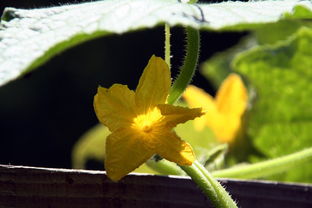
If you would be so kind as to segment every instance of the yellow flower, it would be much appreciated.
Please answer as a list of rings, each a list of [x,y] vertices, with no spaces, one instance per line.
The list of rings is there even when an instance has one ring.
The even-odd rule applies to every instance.
[[[183,94],[183,98],[185,99],[189,106],[194,107],[202,107],[205,112],[206,112],[204,116],[200,118],[198,118],[194,121],[196,130],[202,130],[206,125],[213,131],[217,138],[221,142],[228,143],[233,142],[242,124],[242,116],[246,109],[248,100],[248,96],[247,91],[240,77],[236,74],[230,74],[223,82],[220,87],[216,95],[215,99],[211,96],[200,89],[194,86],[189,86]]]
[[[113,181],[117,181],[138,167],[153,155],[157,154],[166,159],[181,165],[191,165],[195,158],[193,151],[190,145],[179,138],[172,129],[178,124],[202,115],[201,108],[191,109],[165,104],[171,85],[170,71],[164,60],[158,57],[152,56],[141,77],[138,85],[135,91],[129,90],[127,85],[115,84],[108,89],[99,87],[94,99],[94,106],[96,114],[101,123],[108,127],[112,133],[107,137],[105,167],[108,175]]]

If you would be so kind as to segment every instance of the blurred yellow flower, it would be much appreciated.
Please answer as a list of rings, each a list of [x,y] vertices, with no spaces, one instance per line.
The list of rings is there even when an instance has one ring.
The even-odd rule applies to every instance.
[[[216,95],[215,99],[211,96],[202,90],[192,85],[187,88],[183,95],[183,97],[187,103],[191,107],[202,107],[205,115],[200,118],[195,119],[195,128],[200,131],[207,125],[213,131],[217,138],[221,142],[228,143],[233,142],[242,124],[242,116],[246,110],[248,99],[247,89],[245,87],[240,77],[236,74],[230,74],[223,82],[220,87]]]
[[[138,85],[135,91],[129,90],[126,85],[116,84],[107,89],[99,87],[97,93],[94,98],[94,108],[97,116],[101,123],[108,127],[112,133],[107,137],[106,148],[105,168],[110,179],[117,181],[138,167],[147,160],[155,153],[170,161],[183,165],[191,165],[195,159],[193,151],[190,145],[179,138],[172,129],[178,124],[202,115],[201,108],[191,109],[165,104],[167,99],[171,84],[170,70],[164,60],[158,57],[152,56],[141,77]]]

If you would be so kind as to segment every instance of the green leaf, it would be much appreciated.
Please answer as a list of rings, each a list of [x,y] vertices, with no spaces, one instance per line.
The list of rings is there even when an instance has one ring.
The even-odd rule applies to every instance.
[[[273,24],[274,23],[268,24],[260,28],[256,29],[254,33],[259,45],[266,44],[273,44],[279,41],[283,41],[290,37],[290,36],[294,34],[302,27],[310,27],[312,26],[312,22],[310,21],[287,20],[282,20],[277,23]]]
[[[280,41],[284,41],[303,27],[312,27],[312,21],[288,20],[283,19],[275,23],[270,23],[256,29],[251,34],[246,37],[242,38],[238,44],[230,48],[225,51],[215,54],[209,59],[202,64],[201,69],[201,73],[217,88],[226,77],[233,71],[232,62],[237,55],[242,52],[248,50],[253,47],[266,44],[273,44]]]
[[[235,69],[246,77],[246,78],[256,90],[256,100],[249,114],[248,126],[247,133],[253,140],[255,146],[265,155],[270,158],[277,157],[307,148],[312,146],[312,110],[311,106],[312,100],[312,89],[311,85],[312,79],[312,29],[305,28],[300,30],[290,39],[272,46],[267,45],[258,47],[238,56],[234,63]],[[293,181],[311,181],[312,172],[310,167],[294,169],[293,174],[297,176],[292,178]],[[310,179],[303,177],[308,175]]]
[[[278,21],[280,19],[298,19],[302,18],[307,19],[311,18],[312,3],[308,0],[261,1],[241,2],[231,2],[200,4],[185,4],[175,0],[105,0],[72,5],[67,5],[49,8],[27,10],[11,8],[6,8],[2,17],[0,28],[0,86],[45,63],[52,57],[68,48],[92,39],[113,34],[121,34],[127,32],[150,28],[167,23],[171,26],[181,25],[206,30],[249,30],[261,27],[266,24]]]

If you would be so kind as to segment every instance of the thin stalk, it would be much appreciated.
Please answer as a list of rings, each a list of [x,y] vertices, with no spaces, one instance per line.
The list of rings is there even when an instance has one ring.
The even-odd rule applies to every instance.
[[[167,160],[163,159],[157,161],[153,158],[146,161],[146,165],[156,171],[162,174],[167,175],[185,175],[185,172],[180,169],[176,164]]]
[[[230,178],[252,179],[261,178],[287,171],[304,163],[308,161],[312,161],[312,147],[304,150],[284,156],[249,165],[243,165],[227,169],[215,171],[211,174],[215,177]]]
[[[171,68],[171,51],[170,36],[171,36],[170,31],[170,26],[167,24],[165,24],[165,61],[168,65],[170,70]]]

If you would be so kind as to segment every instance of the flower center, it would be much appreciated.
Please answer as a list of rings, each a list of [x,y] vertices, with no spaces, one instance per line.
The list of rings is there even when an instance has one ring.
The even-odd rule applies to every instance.
[[[150,110],[145,114],[138,115],[138,116],[133,119],[133,122],[132,127],[136,129],[145,133],[148,133],[152,131],[155,127],[162,117],[161,113],[159,109],[155,107],[151,110]]]

